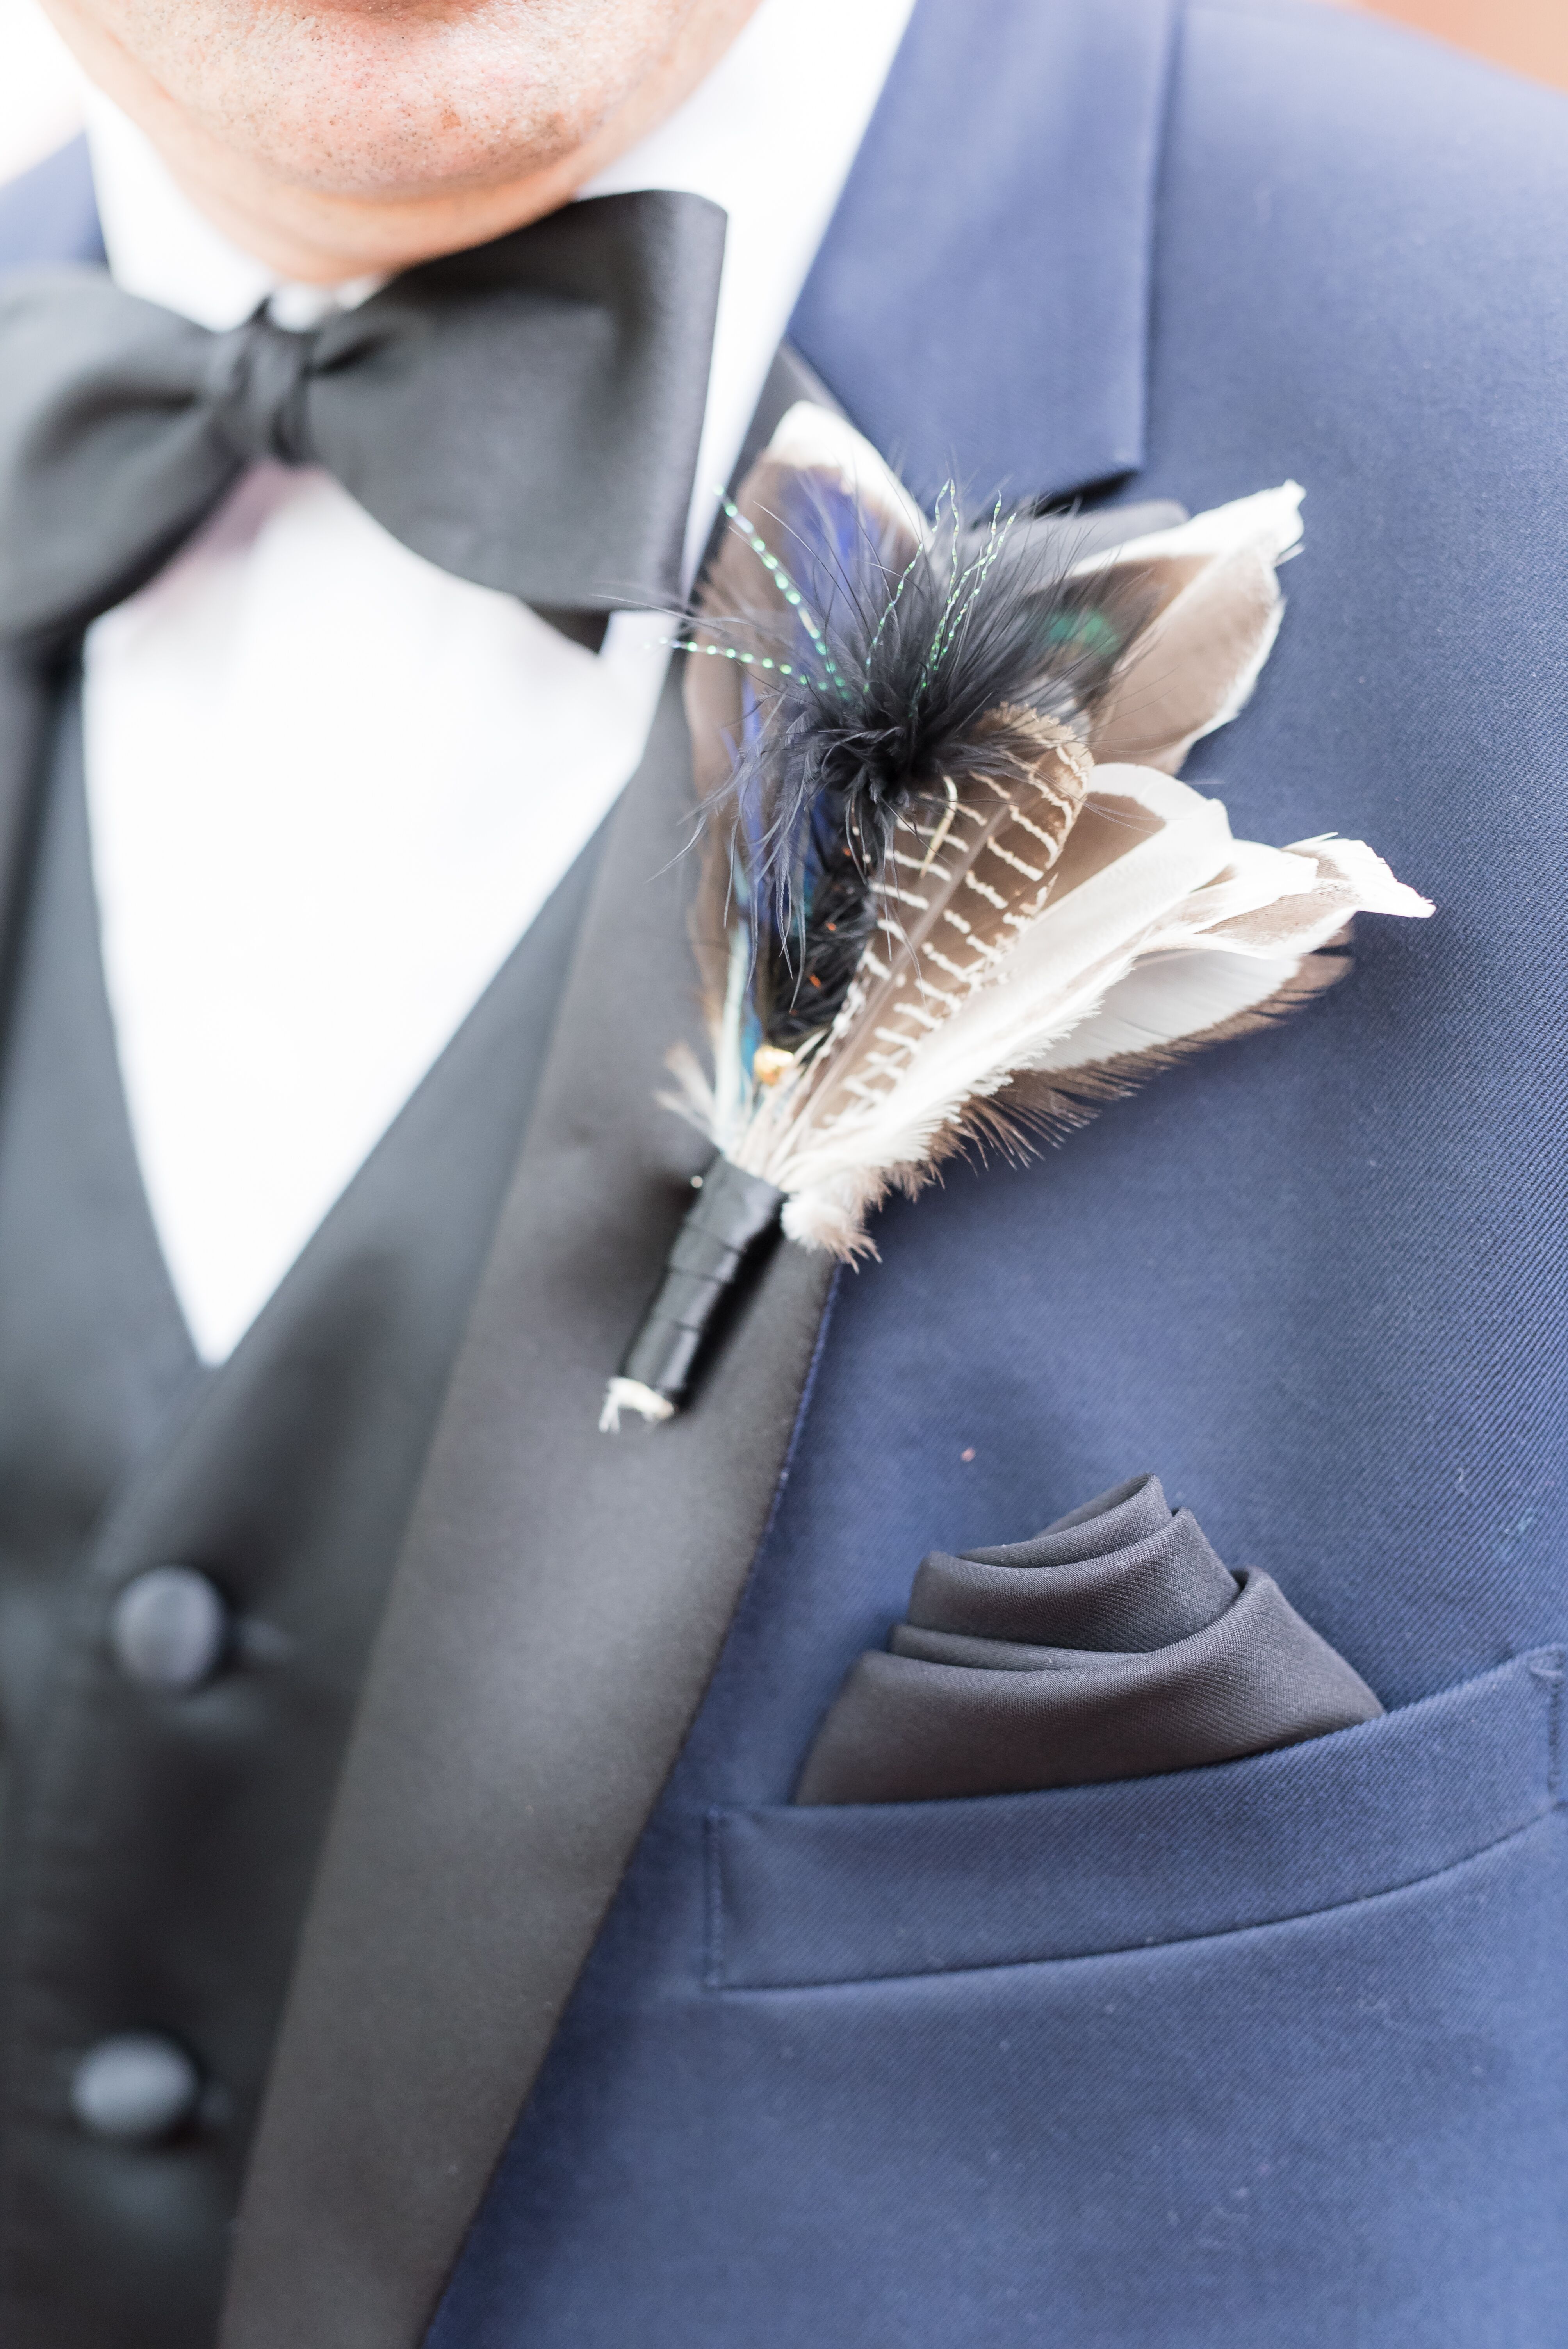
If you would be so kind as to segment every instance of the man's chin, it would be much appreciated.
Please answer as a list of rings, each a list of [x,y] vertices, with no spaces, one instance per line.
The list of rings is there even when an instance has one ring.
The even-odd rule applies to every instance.
[[[44,0],[91,78],[149,134],[181,183],[218,226],[284,274],[326,283],[391,270],[500,234],[554,207],[681,102],[751,16],[758,0]]]
[[[135,76],[149,80],[191,130],[302,188],[349,200],[402,202],[448,190],[492,185],[548,167],[592,136],[636,80],[637,40],[606,58],[596,43],[564,42],[555,29],[576,10],[550,0],[535,10],[516,0],[462,0],[440,9],[353,0],[253,6],[216,0],[176,10],[156,0],[71,0],[78,10],[90,5]]]
[[[277,181],[330,200],[397,205],[498,188],[550,170],[589,142],[650,77],[657,77],[692,20],[730,12],[723,0],[46,0],[50,13],[94,78],[167,149],[174,139],[247,160]]]
[[[314,105],[297,112],[273,98],[241,119],[211,125],[211,136],[224,158],[247,158],[284,196],[292,190],[303,200],[397,212],[424,203],[477,202],[554,171],[591,139],[603,117],[595,113],[581,128],[496,116],[494,109],[467,112],[456,98],[438,107],[421,107],[416,95],[378,97],[357,91],[336,102],[324,119]]]

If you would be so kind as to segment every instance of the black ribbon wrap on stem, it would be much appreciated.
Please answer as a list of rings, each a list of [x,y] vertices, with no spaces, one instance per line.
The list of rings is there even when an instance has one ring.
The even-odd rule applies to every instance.
[[[606,1433],[618,1429],[622,1410],[634,1410],[648,1421],[665,1421],[684,1404],[720,1310],[760,1243],[778,1226],[785,1195],[763,1178],[746,1173],[719,1154],[712,1160],[672,1245],[659,1288],[607,1390],[600,1424]]]

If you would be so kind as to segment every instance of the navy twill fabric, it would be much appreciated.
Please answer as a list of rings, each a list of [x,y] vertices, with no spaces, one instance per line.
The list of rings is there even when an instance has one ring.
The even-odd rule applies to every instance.
[[[1563,1651],[1548,1648],[1400,1712],[1387,1729],[1341,1732],[1256,1761],[1080,1787],[1073,1799],[1001,1797],[862,1806],[847,1813],[773,1806],[714,1810],[709,1818],[707,1980],[712,1988],[775,1989],[979,1969],[1158,1946],[1342,1907],[1440,1875],[1546,1819],[1557,1799]],[[1178,1850],[1179,1867],[1157,1857]]]
[[[1568,107],[1347,12],[1203,0],[1179,16],[1155,219],[1143,464],[1126,493],[1204,506],[1295,476],[1309,492],[1283,636],[1252,708],[1189,762],[1248,835],[1283,843],[1333,827],[1365,836],[1440,908],[1429,925],[1362,924],[1355,975],[1305,1017],[1167,1075],[1029,1169],[950,1170],[940,1190],[880,1220],[881,1261],[842,1281],[787,1489],[712,1692],[453,2279],[430,2349],[1005,2348],[1051,2340],[1087,2349],[1558,2349],[1568,2303],[1568,1885],[1553,1745],[1564,1633],[1568,1223],[1559,1136],[1568,1092],[1563,808],[1568,507]],[[787,1801],[819,1719],[855,1654],[884,1640],[923,1551],[1009,1541],[1147,1461],[1232,1563],[1265,1569],[1394,1710],[1383,1721],[1224,1768],[1117,1785],[812,1817]],[[1089,19],[1161,43],[1158,8],[924,0],[901,67],[925,134],[900,154],[871,139],[793,329],[851,417],[924,462],[1064,476],[1022,237],[995,271],[942,230],[953,185],[989,181],[999,217],[1028,197],[1044,284],[1072,174],[985,129],[987,89],[1051,91],[1066,42],[1088,118],[1119,102],[1084,68]],[[919,361],[857,326],[856,291],[884,280],[920,307]]]

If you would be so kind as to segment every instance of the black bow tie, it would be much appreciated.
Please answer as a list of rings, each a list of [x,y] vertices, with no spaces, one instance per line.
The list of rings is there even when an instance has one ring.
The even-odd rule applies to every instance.
[[[726,222],[720,208],[690,194],[652,191],[581,202],[489,244],[415,267],[356,309],[296,334],[262,316],[220,335],[119,291],[102,272],[73,270],[15,277],[0,288],[0,640],[51,639],[76,631],[153,574],[251,463],[264,459],[324,465],[397,538],[446,570],[543,607],[593,613],[666,606],[680,597],[680,561],[702,426]]]

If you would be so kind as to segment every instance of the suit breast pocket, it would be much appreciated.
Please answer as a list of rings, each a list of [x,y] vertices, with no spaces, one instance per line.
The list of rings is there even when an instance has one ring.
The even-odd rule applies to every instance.
[[[1378,2349],[1543,2349],[1557,2343],[1568,2267],[1568,1891],[1554,1752],[1563,1651],[1550,1649],[1361,1726],[1244,1760],[1158,1777],[954,1802],[721,1811],[709,1817],[707,1997],[723,2014],[727,2072],[764,2096],[769,2172],[815,2248],[787,2286],[821,2317],[872,2262],[892,2301],[857,2342],[1070,2343],[1073,2349],[1319,2349],[1326,2340]]]
[[[1554,1735],[1563,1651],[1541,1651],[1440,1695],[1340,1733],[1238,1762],[1116,1783],[958,1801],[717,1811],[710,1816],[707,1982],[715,1989],[757,1989],[960,1971],[1106,1953],[1263,1926],[1376,1897],[1433,1877],[1531,1827],[1555,1802]]]

